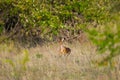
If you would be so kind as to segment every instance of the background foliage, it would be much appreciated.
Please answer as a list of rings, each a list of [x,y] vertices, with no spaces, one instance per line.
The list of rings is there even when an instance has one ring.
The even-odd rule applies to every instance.
[[[115,56],[119,54],[120,42],[120,26],[119,28],[120,20],[120,1],[118,0],[84,0],[56,0],[1,0],[0,3],[0,35],[3,36],[7,35],[9,38],[14,39],[21,40],[26,43],[32,41],[30,42],[38,41],[38,43],[41,39],[50,40],[54,40],[58,37],[62,37],[69,38],[73,37],[77,35],[80,35],[80,31],[84,31],[88,33],[91,40],[98,46],[98,50],[102,53],[106,51],[110,51],[110,55],[104,60],[110,60]]]
[[[99,1],[93,0],[92,1],[88,0],[84,1],[80,0],[63,0],[59,1],[55,0],[3,0],[5,1],[0,1],[1,6],[0,4],[1,16],[3,12],[3,15],[1,19],[3,20],[3,24],[5,24],[5,28],[9,30],[11,28],[16,27],[14,26],[20,27],[21,25],[22,29],[21,32],[23,35],[30,36],[30,34],[34,34],[32,36],[36,34],[37,34],[37,36],[39,31],[42,38],[52,39],[60,33],[60,30],[68,30],[69,34],[71,35],[75,35],[76,32],[80,30],[80,26],[84,26],[84,24],[89,23],[95,22],[96,23],[101,23],[108,20],[109,12],[110,1],[102,0]],[[15,25],[18,23],[19,23],[19,25]],[[2,34],[2,30],[1,28],[1,32]],[[2,22],[1,25],[2,27]],[[34,29],[36,30],[33,30]]]

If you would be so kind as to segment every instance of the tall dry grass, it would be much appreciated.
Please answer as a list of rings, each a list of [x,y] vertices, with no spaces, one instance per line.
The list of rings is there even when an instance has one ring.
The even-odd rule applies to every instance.
[[[119,80],[120,72],[120,59],[118,58],[117,58],[115,66],[116,67],[115,70],[110,70],[109,66],[101,67],[98,66],[92,63],[93,61],[101,59],[104,56],[96,54],[96,50],[94,46],[90,43],[88,42],[81,44],[79,42],[75,42],[71,44],[65,43],[65,45],[70,47],[72,51],[70,55],[68,56],[59,56],[58,47],[59,49],[59,44],[57,43],[50,43],[46,44],[43,46],[39,46],[27,49],[26,49],[22,47],[16,47],[16,44],[12,43],[8,44],[1,44],[0,47],[0,80],[111,80]],[[27,51],[28,55],[24,55],[25,51]],[[25,64],[22,64],[22,60],[23,62]]]

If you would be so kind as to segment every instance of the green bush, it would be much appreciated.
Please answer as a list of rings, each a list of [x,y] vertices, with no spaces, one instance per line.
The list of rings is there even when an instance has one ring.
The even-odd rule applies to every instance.
[[[44,39],[47,35],[48,36],[50,37],[55,35],[55,36],[59,35],[59,31],[64,28],[65,29],[69,29],[71,32],[73,25],[74,27],[74,34],[78,29],[76,26],[90,22],[102,23],[103,22],[106,20],[108,20],[109,12],[108,8],[109,8],[110,1],[103,0],[99,1],[93,0],[92,1],[90,0],[82,1],[84,0],[78,1],[80,0],[71,0],[73,1],[67,0],[60,0],[62,1],[54,0],[55,1],[47,0],[3,0],[5,1],[0,1],[1,6],[0,7],[4,14],[4,19],[10,19],[11,16],[17,16],[19,19],[19,23],[24,27],[24,31],[27,32],[32,30],[30,29],[38,28],[41,30],[41,34],[43,37]],[[9,10],[8,8],[9,6]]]
[[[23,54],[22,58],[18,60],[6,59],[0,59],[2,62],[4,64],[11,67],[11,72],[9,73],[9,77],[10,75],[13,79],[17,80],[21,80],[21,76],[23,76],[27,69],[27,64],[29,61],[29,55],[28,50],[24,50],[23,53]],[[10,69],[10,68],[9,67],[9,69]]]
[[[94,44],[97,45],[97,50],[98,50],[100,54],[109,53],[109,55],[100,62],[98,63],[101,65],[103,65],[107,63],[108,65],[108,62],[111,66],[115,66],[111,64],[114,64],[112,63],[115,57],[120,55],[120,24],[119,26],[120,22],[120,19],[119,14],[120,16],[119,12],[117,15],[112,15],[112,17],[113,17],[111,21],[102,25],[100,25],[96,28],[91,28],[85,31],[88,33],[89,37]]]

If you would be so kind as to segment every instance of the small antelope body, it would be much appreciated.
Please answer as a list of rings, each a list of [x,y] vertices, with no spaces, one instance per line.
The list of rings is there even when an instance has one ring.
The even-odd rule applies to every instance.
[[[60,49],[60,53],[64,55],[69,55],[71,53],[71,49],[62,45],[61,45]]]
[[[64,40],[63,38],[60,42],[60,55],[69,55],[71,53],[71,49],[63,45],[63,40]]]

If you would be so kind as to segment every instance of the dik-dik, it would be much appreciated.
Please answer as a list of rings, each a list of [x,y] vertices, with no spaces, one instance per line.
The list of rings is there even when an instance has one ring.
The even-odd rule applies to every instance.
[[[59,41],[60,46],[60,50],[58,51],[60,51],[60,55],[68,55],[66,56],[70,55],[71,51],[72,50],[68,47],[67,47],[63,44],[64,38],[60,39],[60,43]]]

